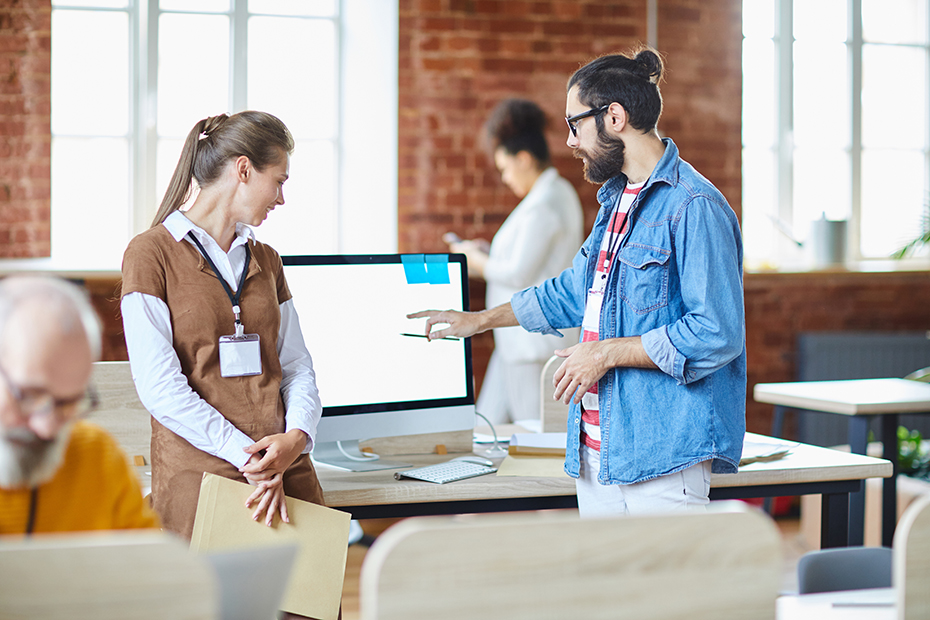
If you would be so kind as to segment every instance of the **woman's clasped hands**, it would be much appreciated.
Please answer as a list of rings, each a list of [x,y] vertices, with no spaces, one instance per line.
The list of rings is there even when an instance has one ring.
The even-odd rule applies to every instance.
[[[256,509],[252,515],[253,520],[258,521],[264,513],[266,525],[272,526],[275,513],[279,513],[283,522],[289,523],[283,485],[283,473],[300,455],[306,446],[307,434],[297,428],[287,432],[266,436],[243,450],[251,454],[247,463],[239,470],[250,484],[258,488],[246,499],[246,506],[250,508],[254,505]]]

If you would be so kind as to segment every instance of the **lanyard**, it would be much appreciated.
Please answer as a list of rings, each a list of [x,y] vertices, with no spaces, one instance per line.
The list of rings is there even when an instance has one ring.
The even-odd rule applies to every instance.
[[[34,529],[37,507],[37,503],[38,487],[31,488],[29,510],[25,534],[28,536],[32,535]]]
[[[620,231],[612,232],[619,214],[620,205],[625,189],[629,185],[628,181],[623,190],[619,192],[615,205],[613,213],[612,222],[608,227],[608,253],[607,258],[612,266],[623,237],[623,230],[629,226],[629,216],[639,199],[639,194],[635,197],[625,215],[625,221]],[[640,188],[641,191],[645,187],[645,182]]]
[[[245,245],[246,257],[238,288],[234,295],[229,286],[211,258],[197,238],[196,239],[191,230],[188,235],[198,248],[219,280],[231,302],[235,320],[236,337],[241,337],[243,329],[240,319],[240,310],[239,301],[243,290],[251,259],[251,254],[248,242]]]
[[[615,204],[611,220],[608,226],[607,232],[608,236],[608,244],[606,260],[612,265],[616,256],[618,250],[623,236],[622,234],[623,230],[613,232],[619,213],[620,204],[623,194],[621,190]],[[608,266],[604,265],[605,272],[608,270]],[[624,220],[624,227],[628,225]],[[628,216],[629,212],[626,213],[625,218]]]

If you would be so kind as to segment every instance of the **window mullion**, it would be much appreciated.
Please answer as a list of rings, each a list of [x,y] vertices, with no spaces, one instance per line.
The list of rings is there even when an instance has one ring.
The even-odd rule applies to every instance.
[[[926,118],[930,118],[930,11],[927,11],[925,27],[925,40],[924,51],[926,59],[925,88],[925,98],[924,105]],[[924,155],[925,160],[924,185],[925,215],[927,213],[926,209],[930,207],[927,201],[930,201],[930,123],[927,123],[925,130]]]
[[[231,114],[248,109],[248,21],[247,0],[233,0],[230,28],[230,97],[229,108]]]
[[[793,162],[794,156],[793,129],[793,51],[794,47],[793,24],[793,0],[781,0],[776,2],[777,76],[777,121],[778,169],[777,177],[778,197],[778,217],[791,227],[796,228],[793,218]]]
[[[851,216],[848,223],[847,254],[849,259],[861,261],[862,171],[862,59],[863,45],[862,22],[862,0],[848,0],[848,13],[849,17],[848,32],[849,41],[848,46],[851,96],[850,160],[852,185],[851,190]]]
[[[130,134],[130,150],[132,177],[131,189],[133,206],[130,221],[130,237],[147,228],[156,211],[156,185],[157,113],[158,5],[157,0],[137,0],[131,7],[131,82],[133,90],[130,97],[132,128]]]

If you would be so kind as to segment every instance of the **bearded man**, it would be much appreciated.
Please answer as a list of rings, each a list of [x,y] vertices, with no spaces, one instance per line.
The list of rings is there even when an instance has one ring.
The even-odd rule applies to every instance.
[[[659,86],[665,66],[655,50],[644,49],[633,55],[616,54],[600,57],[578,70],[568,82],[566,106],[567,144],[583,162],[587,181],[602,185],[597,195],[601,206],[593,230],[568,268],[556,277],[514,294],[510,302],[481,312],[423,311],[407,316],[427,318],[426,332],[430,340],[450,336],[466,337],[489,329],[519,325],[531,332],[558,334],[558,329],[582,326],[582,342],[554,352],[565,359],[554,377],[554,398],[570,404],[565,469],[575,480],[581,516],[639,514],[702,508],[709,502],[710,473],[737,473],[745,430],[746,361],[741,239],[738,220],[722,194],[682,158],[671,139],[660,137],[656,127],[663,107]]]
[[[29,535],[35,533],[146,528],[158,527],[157,517],[144,500],[137,477],[114,439],[100,428],[80,419],[96,406],[97,396],[90,382],[93,361],[99,358],[101,331],[95,311],[82,291],[74,285],[51,277],[12,276],[0,281],[0,535]]]

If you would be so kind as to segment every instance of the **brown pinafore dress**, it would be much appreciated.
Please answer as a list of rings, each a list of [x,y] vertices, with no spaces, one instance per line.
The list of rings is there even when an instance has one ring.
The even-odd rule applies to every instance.
[[[285,431],[285,409],[280,390],[282,371],[276,349],[280,320],[279,304],[291,299],[279,255],[267,245],[250,242],[252,257],[239,305],[246,332],[260,334],[262,375],[223,378],[220,374],[218,343],[220,336],[233,334],[231,302],[210,266],[197,249],[186,240],[176,241],[164,226],[157,226],[135,237],[123,255],[121,295],[138,292],[155,296],[165,301],[170,311],[174,348],[180,360],[181,368],[192,389],[240,430],[254,440]],[[151,445],[152,503],[165,528],[190,539],[203,471],[231,479],[246,482],[235,466],[196,448],[187,441],[153,419]],[[322,490],[308,455],[303,454],[284,474],[284,489],[287,496],[323,504]]]

